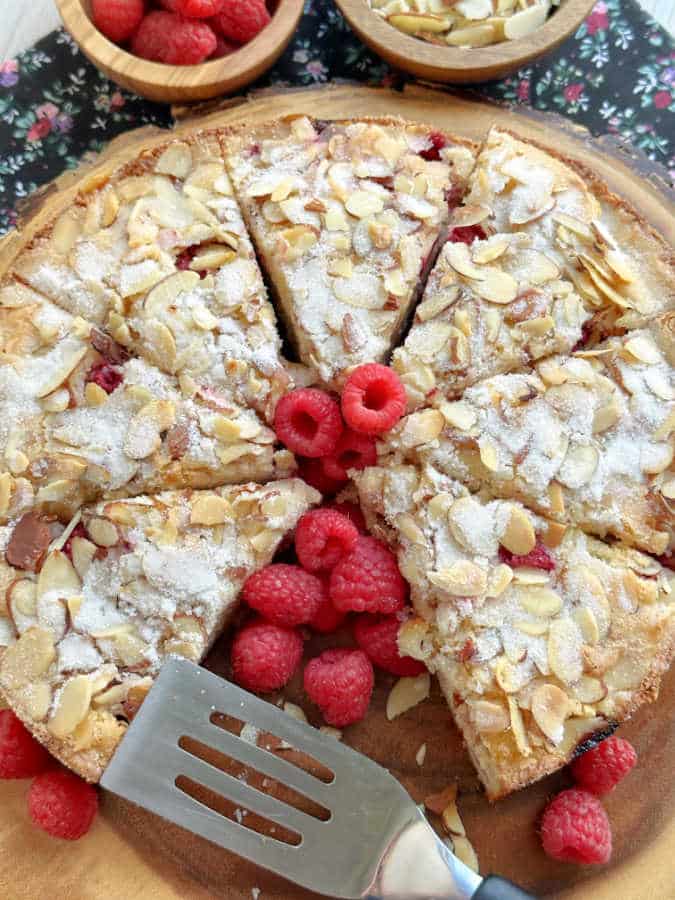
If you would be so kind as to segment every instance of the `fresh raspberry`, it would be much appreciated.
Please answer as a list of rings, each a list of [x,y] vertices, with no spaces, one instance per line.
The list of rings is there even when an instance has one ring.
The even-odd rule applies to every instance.
[[[225,0],[222,11],[217,17],[219,27],[224,37],[239,43],[244,44],[251,40],[269,23],[271,18],[263,0]]]
[[[10,709],[2,709],[0,713],[0,779],[16,779],[33,777],[48,768],[52,759],[47,750],[34,739],[17,716]]]
[[[311,458],[323,457],[333,452],[343,429],[342,419],[337,401],[327,393],[315,388],[300,388],[289,393],[280,399],[277,405],[274,420],[274,428],[278,438],[294,453]]]
[[[571,767],[572,774],[576,782],[583,788],[595,795],[601,796],[610,792],[631,770],[637,762],[637,755],[635,749],[629,741],[616,736],[610,736],[595,747],[585,752],[574,761]]]
[[[345,479],[336,480],[328,476],[324,469],[323,460],[317,459],[301,458],[299,461],[299,476],[308,484],[313,487],[325,496],[332,496],[345,485],[346,481]]]
[[[345,482],[348,478],[348,470],[354,469],[359,470],[375,465],[377,461],[377,453],[375,439],[368,435],[358,433],[347,428],[342,434],[333,452],[322,459],[323,469],[330,478]]]
[[[171,12],[173,12],[189,18],[207,18],[216,15],[221,12],[224,4],[224,0],[160,0],[160,5]]]
[[[76,840],[82,837],[90,828],[98,809],[98,795],[95,787],[70,772],[60,769],[56,769],[37,776],[31,785],[28,796],[29,815],[35,825],[53,836],[68,840]]]
[[[325,650],[321,655],[309,661],[304,671],[304,689],[311,700],[318,705],[326,722],[330,725],[341,727],[357,722],[365,716],[370,702],[374,680],[374,674],[372,665],[366,654],[359,650],[343,649]]]
[[[354,636],[358,645],[367,655],[373,664],[386,671],[398,676],[405,676],[410,677],[422,674],[425,670],[423,663],[408,656],[402,656],[399,651],[397,640],[399,630],[402,623],[405,619],[405,615],[399,614],[385,616],[376,616],[362,615],[357,618],[354,625]]]
[[[107,362],[103,362],[92,366],[85,378],[85,383],[93,382],[103,389],[108,394],[112,394],[123,381],[123,375],[118,369]]]
[[[291,627],[309,622],[316,613],[325,596],[324,586],[318,578],[298,566],[284,563],[274,563],[249,576],[244,585],[243,597],[247,604],[272,623],[280,626]]]
[[[459,226],[452,229],[449,234],[448,241],[453,243],[460,242],[470,245],[476,240],[484,240],[486,235],[483,229],[480,225],[473,225],[471,226]]]
[[[350,519],[360,533],[366,533],[367,529],[365,519],[359,506],[355,503],[347,501],[340,501],[331,503],[324,507],[335,510]]]
[[[122,43],[129,39],[139,25],[144,15],[144,0],[92,0],[91,10],[94,24],[101,33],[110,40],[116,43]]]
[[[360,534],[354,524],[345,516],[334,510],[323,508],[309,511],[302,516],[296,528],[295,539],[295,547],[299,562],[309,572],[325,571],[332,569],[339,560],[353,549]]]
[[[506,563],[512,568],[528,567],[540,569],[547,571],[553,571],[556,566],[555,562],[541,541],[537,540],[535,547],[528,554],[519,556],[511,553],[503,547],[499,546],[499,556],[502,562]]]
[[[582,864],[604,864],[609,861],[612,850],[612,837],[610,824],[604,809],[599,800],[587,791],[573,788],[561,792],[548,805],[543,814],[540,829],[542,843],[545,853],[552,858],[557,860]]]
[[[329,586],[329,595],[335,607],[340,611],[350,611],[389,614],[397,611],[404,606],[407,592],[406,585],[399,571],[395,555],[379,540],[373,537],[361,536],[352,552],[341,560],[332,571]]]
[[[209,58],[214,59],[222,58],[229,55],[239,49],[239,46],[227,40],[220,34],[216,32],[216,48]],[[207,274],[205,270],[203,278]]]
[[[335,609],[328,595],[328,586],[326,582],[326,592],[325,597],[309,624],[312,629],[320,633],[333,633],[345,620],[346,614]]]
[[[593,334],[594,328],[594,324],[592,319],[589,319],[582,324],[581,329],[581,337],[572,348],[572,352],[575,352],[584,348],[589,342]]]
[[[419,155],[427,161],[435,161],[440,160],[440,151],[447,146],[447,139],[441,132],[432,132],[427,136],[430,143],[429,147],[419,152]]]
[[[391,429],[405,412],[407,399],[405,389],[398,375],[389,367],[376,363],[370,363],[358,367],[348,378],[342,393],[342,413],[347,424],[355,431],[366,434],[379,435]]]
[[[278,689],[287,684],[297,669],[302,656],[303,646],[302,638],[297,631],[260,620],[256,620],[239,630],[232,643],[231,652],[231,661],[234,680],[245,689],[255,692],[264,693]]]
[[[165,11],[152,11],[144,17],[132,40],[131,48],[133,53],[142,58],[171,65],[188,65],[201,63],[213,53],[216,47],[216,37],[210,26],[204,22],[186,19],[174,13]]]

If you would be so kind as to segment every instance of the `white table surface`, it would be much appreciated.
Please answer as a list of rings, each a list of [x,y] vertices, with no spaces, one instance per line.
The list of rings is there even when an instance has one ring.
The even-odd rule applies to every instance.
[[[2,23],[0,27],[0,61],[10,58],[33,43],[59,25],[60,21],[53,0],[0,0]],[[675,0],[639,0],[642,6],[650,12],[658,22],[670,30],[671,34],[675,35]]]

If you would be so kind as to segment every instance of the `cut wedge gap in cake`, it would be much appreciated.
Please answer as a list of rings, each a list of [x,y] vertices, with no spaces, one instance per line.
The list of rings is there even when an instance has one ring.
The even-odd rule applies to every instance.
[[[250,484],[207,491],[164,492],[153,496],[104,502],[82,509],[71,528],[35,516],[32,529],[12,527],[1,528],[3,559],[0,576],[8,607],[0,619],[1,645],[0,686],[7,701],[32,732],[61,761],[90,781],[97,781],[164,660],[173,654],[199,662],[235,612],[239,592],[247,576],[270,562],[281,540],[294,528],[301,515],[320,500],[320,495],[297,478],[265,485]]]
[[[449,199],[454,203],[474,162],[472,143],[394,119],[320,122],[303,115],[223,136],[224,156],[246,222],[256,244],[261,264],[274,286],[278,306],[301,361],[312,368],[324,385],[338,389],[349,370],[360,363],[386,360],[407,321],[425,262],[447,220]]]
[[[656,699],[660,679],[675,655],[675,575],[651,557],[621,544],[607,544],[576,529],[547,521],[514,502],[469,494],[465,487],[430,467],[395,466],[367,469],[356,478],[360,496],[370,527],[397,548],[400,570],[411,586],[411,599],[417,615],[403,625],[399,633],[400,652],[421,660],[436,674],[490,800],[495,800],[552,773],[571,761],[577,749],[631,716],[644,703]]]

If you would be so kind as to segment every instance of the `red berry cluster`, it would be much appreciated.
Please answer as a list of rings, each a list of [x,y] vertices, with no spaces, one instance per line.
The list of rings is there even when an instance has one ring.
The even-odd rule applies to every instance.
[[[363,534],[364,524],[359,508],[349,503],[340,503],[307,512],[297,524],[294,547],[298,563],[274,563],[250,577],[245,584],[242,598],[259,616],[239,630],[232,643],[231,658],[234,680],[251,691],[265,692],[281,688],[293,677],[301,662],[303,637],[299,625],[324,634],[334,633],[351,613],[367,613],[355,617],[353,632],[358,648],[336,648],[327,650],[307,663],[303,678],[305,693],[318,706],[329,725],[342,726],[361,720],[367,711],[374,683],[373,665],[399,676],[421,674],[424,666],[415,660],[400,655],[397,644],[398,629],[406,617],[407,588],[392,552],[376,538]]]
[[[553,859],[581,864],[605,864],[610,860],[612,849],[612,834],[608,817],[598,797],[609,793],[631,771],[637,760],[636,752],[630,742],[619,737],[611,736],[576,759],[571,767],[571,773],[578,786],[561,792],[548,804],[541,819],[540,832],[544,851]]]
[[[330,394],[317,388],[303,388],[290,392],[279,401],[275,415],[274,426],[277,436],[300,459],[300,473],[304,480],[325,495],[333,495],[347,482],[349,470],[360,470],[377,462],[375,438],[394,426],[405,412],[406,404],[405,389],[397,374],[386,366],[372,362],[356,368],[346,381],[340,401]]]
[[[83,836],[90,828],[98,808],[98,795],[95,788],[72,773],[60,768],[44,747],[35,740],[12,710],[0,710],[0,779],[34,779],[28,792],[28,806],[30,818],[36,826],[53,836],[69,840],[75,840]]]
[[[125,47],[141,58],[170,65],[190,65],[226,56],[254,38],[271,20],[264,0],[92,0],[92,16],[95,26],[110,40]]]

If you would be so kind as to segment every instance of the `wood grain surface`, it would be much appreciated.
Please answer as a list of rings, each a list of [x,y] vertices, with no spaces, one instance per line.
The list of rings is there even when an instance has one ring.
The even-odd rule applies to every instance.
[[[548,797],[567,783],[567,775],[562,772],[492,806],[486,802],[447,709],[436,688],[429,700],[390,723],[383,712],[393,679],[380,676],[367,720],[347,730],[347,742],[392,770],[418,801],[456,779],[460,787],[459,808],[484,873],[494,871],[512,878],[543,897],[569,900],[675,900],[675,780],[671,777],[675,744],[675,669],[665,678],[659,702],[643,709],[621,731],[636,745],[640,760],[637,769],[605,802],[614,830],[614,856],[610,867],[590,870],[550,862],[539,849],[535,823]],[[303,900],[313,896],[110,796],[102,797],[102,812],[89,836],[74,844],[53,840],[29,826],[25,805],[26,783],[3,783],[0,810],[0,897],[4,900],[34,900],[41,897],[72,900],[163,900],[221,898],[249,900],[259,888],[261,900]],[[675,245],[672,197],[668,198],[657,175],[636,174],[635,166],[648,165],[613,154],[613,149],[563,125],[561,120],[541,115],[524,116],[490,105],[420,87],[402,93],[351,86],[269,93],[196,118],[185,119],[177,130],[265,120],[286,112],[309,112],[321,118],[368,115],[398,114],[472,137],[480,137],[493,121],[575,157],[600,175]],[[144,129],[141,137],[125,134],[90,172],[70,174],[44,195],[40,210],[33,209],[25,228],[0,243],[0,274],[44,219],[69,203],[81,179],[97,176],[159,138],[156,129]],[[225,636],[213,649],[207,664],[217,673],[226,674],[227,640]],[[297,681],[284,692],[284,698],[305,704]],[[422,742],[428,746],[423,767],[414,759]],[[308,709],[311,721],[318,725],[317,716]]]

